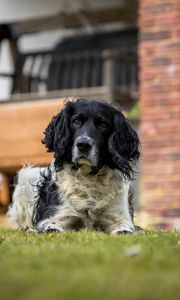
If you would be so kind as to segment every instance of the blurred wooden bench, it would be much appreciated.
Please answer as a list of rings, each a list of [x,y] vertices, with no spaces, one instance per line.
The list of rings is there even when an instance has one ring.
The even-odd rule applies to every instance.
[[[45,100],[10,102],[1,103],[0,106],[0,174],[1,172],[0,181],[0,205],[6,206],[9,202],[10,197],[9,192],[9,176],[18,170],[25,164],[37,164],[43,166],[49,164],[52,157],[52,155],[46,152],[45,147],[40,143],[43,136],[43,132],[51,119],[63,106],[63,101],[58,99],[52,99],[50,100]]]

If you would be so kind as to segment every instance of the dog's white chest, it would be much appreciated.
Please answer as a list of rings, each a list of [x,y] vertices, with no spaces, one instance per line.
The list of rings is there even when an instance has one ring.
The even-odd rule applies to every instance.
[[[100,214],[108,208],[111,204],[121,193],[121,187],[120,180],[116,174],[112,170],[108,169],[108,171],[105,169],[100,172],[100,174],[96,175],[83,176],[74,172],[71,171],[70,167],[66,167],[63,171],[58,174],[58,184],[60,192],[63,196],[64,200],[64,208],[69,209],[69,213],[73,213],[80,217],[80,215],[89,220],[97,219]]]

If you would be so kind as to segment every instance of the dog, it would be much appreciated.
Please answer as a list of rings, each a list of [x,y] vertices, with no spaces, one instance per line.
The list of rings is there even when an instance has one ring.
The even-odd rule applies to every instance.
[[[63,232],[67,230],[78,230],[85,228],[92,230],[98,230],[113,234],[128,233],[135,233],[138,228],[134,225],[133,216],[133,208],[131,190],[131,182],[134,177],[136,163],[140,156],[140,152],[139,147],[140,143],[137,134],[133,129],[123,113],[107,103],[99,101],[83,99],[75,101],[67,101],[63,110],[53,117],[50,123],[44,132],[44,137],[42,142],[46,147],[48,152],[54,152],[54,158],[50,165],[46,168],[28,166],[21,169],[18,174],[17,182],[13,196],[13,200],[8,212],[9,221],[20,229],[24,229],[35,230],[39,232]]]

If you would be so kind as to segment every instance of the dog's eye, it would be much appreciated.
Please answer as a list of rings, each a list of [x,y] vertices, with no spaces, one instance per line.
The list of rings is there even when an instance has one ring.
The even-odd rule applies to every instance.
[[[98,127],[102,128],[103,129],[108,129],[109,127],[108,123],[104,121],[100,121],[99,119],[98,123]]]
[[[109,129],[110,125],[108,121],[107,122],[104,118],[98,117],[95,119],[95,126],[103,130],[105,130]]]
[[[81,124],[81,120],[77,118],[73,120],[73,125],[77,127],[79,127]]]
[[[101,122],[100,125],[100,127],[104,129],[108,128],[108,124],[105,122]]]

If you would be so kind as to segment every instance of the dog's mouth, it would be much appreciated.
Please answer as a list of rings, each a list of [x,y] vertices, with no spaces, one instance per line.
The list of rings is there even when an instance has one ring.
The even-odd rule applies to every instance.
[[[94,166],[90,160],[84,156],[82,156],[78,157],[75,161],[75,164],[78,166],[86,165],[90,166]]]
[[[83,156],[81,156],[75,159],[77,160],[74,161],[74,165],[78,172],[79,173],[83,174],[83,175],[87,174],[85,175],[93,174],[97,172],[97,166],[90,161],[90,160]]]

